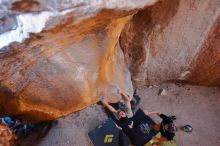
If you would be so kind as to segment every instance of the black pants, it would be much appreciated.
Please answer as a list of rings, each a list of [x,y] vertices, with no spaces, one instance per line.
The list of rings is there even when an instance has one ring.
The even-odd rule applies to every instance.
[[[119,137],[118,142],[118,146],[125,146],[124,141],[124,134],[122,130],[119,130],[119,134],[118,139]]]

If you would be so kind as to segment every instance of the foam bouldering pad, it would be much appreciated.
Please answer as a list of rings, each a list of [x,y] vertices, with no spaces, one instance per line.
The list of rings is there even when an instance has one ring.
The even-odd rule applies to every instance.
[[[155,124],[155,122],[140,109],[139,109],[131,119],[128,120],[133,121],[134,125],[134,131],[137,138],[135,139],[138,139],[137,144],[139,146],[139,145],[142,146],[151,140],[158,132],[154,130],[153,129],[153,128]]]
[[[125,134],[117,128],[113,120],[111,119],[109,119],[104,122],[104,123],[100,125],[90,132],[88,133],[89,137],[94,145],[95,146],[118,146],[120,143],[120,146],[128,146],[129,144],[129,140]],[[136,145],[140,145],[142,146],[150,141],[158,132],[152,129],[155,124],[155,123],[150,117],[146,116],[142,110],[140,108],[133,117],[129,119],[128,123],[133,122],[134,124],[133,131],[134,129],[136,139],[138,139],[138,144]]]
[[[119,144],[123,146],[128,146],[129,144],[129,140],[125,134],[115,126],[115,123],[111,120],[113,119],[107,119],[104,123],[98,126],[88,134],[89,137],[91,141],[94,146],[119,146]]]

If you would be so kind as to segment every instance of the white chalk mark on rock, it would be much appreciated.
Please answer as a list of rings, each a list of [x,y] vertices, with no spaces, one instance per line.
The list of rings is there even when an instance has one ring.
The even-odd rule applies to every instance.
[[[22,43],[25,39],[29,38],[30,35],[28,34],[33,33],[38,33],[42,31],[50,17],[58,16],[60,15],[64,15],[71,12],[72,10],[70,9],[68,10],[67,10],[59,12],[55,12],[45,11],[38,14],[32,14],[30,13],[18,15],[16,18],[18,23],[18,25],[17,29],[6,32],[0,35],[0,49],[3,47],[7,46],[11,43],[14,42],[18,42]]]
[[[186,71],[182,73],[181,73],[180,77],[177,79],[181,80],[184,80],[185,79],[187,75],[191,73],[190,71]]]

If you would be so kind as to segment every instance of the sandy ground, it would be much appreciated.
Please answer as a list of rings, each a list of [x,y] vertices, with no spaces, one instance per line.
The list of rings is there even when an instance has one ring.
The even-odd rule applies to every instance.
[[[178,132],[175,137],[175,140],[178,146],[220,146],[220,88],[214,87],[207,87],[195,86],[179,84],[174,84],[166,83],[158,86],[153,86],[152,88],[146,87],[142,87],[138,89],[138,93],[144,100],[142,108],[149,111],[159,111],[163,113],[168,114],[176,115],[177,119],[175,124],[180,125],[191,124],[195,130],[190,134],[182,132]],[[101,106],[97,105],[93,105],[82,111],[68,116],[62,119],[58,119],[58,124],[51,129],[46,137],[42,138],[36,146],[87,146],[91,145],[87,136],[87,133],[101,123],[107,118],[103,112]],[[158,90],[162,88],[166,90],[167,95],[162,96],[158,94]],[[159,118],[155,117],[151,117],[155,120],[159,122]]]

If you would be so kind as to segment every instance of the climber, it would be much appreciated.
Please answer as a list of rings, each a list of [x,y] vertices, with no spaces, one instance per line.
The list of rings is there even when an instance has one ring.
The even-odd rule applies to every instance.
[[[126,94],[121,91],[120,88],[117,88],[117,93],[121,95],[123,98],[125,102],[126,103],[119,102],[119,110],[116,110],[113,106],[109,104],[105,98],[106,97],[101,97],[100,100],[105,107],[114,114],[114,115],[120,122],[124,123],[126,120],[127,119],[132,117],[133,115],[138,109],[142,102],[142,100],[136,93],[136,89],[133,95],[134,98],[132,99]]]
[[[158,139],[159,141],[158,143],[159,145],[163,143],[163,142],[168,140],[169,141],[173,140],[173,137],[174,139],[176,129],[177,129],[173,121],[175,118],[175,116],[170,117],[165,115],[158,112],[150,112],[144,111],[146,115],[156,115],[160,117],[161,119],[162,117],[162,122],[160,124],[156,124],[153,128],[154,130],[159,131],[160,131],[161,135],[162,136]]]
[[[183,126],[179,128],[177,128],[173,121],[177,118],[174,116],[167,116],[158,112],[154,112],[142,111],[141,109],[136,113],[133,112],[132,103],[132,101],[130,101],[130,97],[122,92],[119,88],[117,91],[122,96],[125,101],[125,105],[123,106],[119,106],[119,111],[118,108],[113,105],[115,104],[109,104],[105,98],[101,96],[101,101],[106,108],[112,113],[112,116],[110,116],[113,120],[118,128],[122,130],[128,137],[129,138],[132,145],[134,145],[138,146],[143,144],[144,143],[140,144],[141,138],[142,137],[137,134],[137,128],[142,127],[139,125],[141,121],[137,119],[144,119],[148,117],[150,116],[148,115],[158,115],[161,119],[162,117],[162,122],[151,127],[149,128],[156,132],[160,132],[161,133],[161,137],[156,139],[159,141],[153,144],[156,145],[160,145],[164,142],[173,140],[175,133],[178,129],[182,130],[186,132],[191,132],[193,128],[189,125]],[[142,135],[145,134],[149,134],[149,132],[145,133],[146,132],[142,132]],[[139,116],[141,112],[141,110],[143,114],[141,116],[142,118]],[[118,106],[121,103],[117,103]],[[120,135],[119,137],[119,142],[120,140]],[[121,130],[120,133],[122,133]],[[147,137],[147,135],[146,136],[143,137]],[[141,103],[140,101],[139,104]],[[134,116],[132,115],[135,114]]]
[[[132,145],[134,145],[136,144],[136,140],[134,138],[133,125],[134,123],[127,124],[128,118],[132,118],[133,115],[137,110],[142,101],[142,99],[138,96],[137,95],[135,90],[134,94],[134,98],[131,102],[131,98],[127,95],[124,93],[118,88],[117,91],[117,93],[121,95],[125,101],[125,104],[119,103],[119,110],[117,110],[111,105],[110,105],[104,97],[100,97],[102,98],[100,99],[103,105],[112,113],[111,116],[111,117],[115,123],[118,128],[118,129],[123,130],[124,133],[128,136],[130,140]],[[119,132],[119,143],[124,141],[121,139],[123,138],[123,134],[120,130]],[[119,144],[122,145],[124,144]]]
[[[162,120],[163,121],[159,124],[157,124],[152,128],[156,131],[159,131],[161,133],[161,137],[158,140],[158,145],[160,145],[165,141],[169,141],[173,140],[174,136],[175,136],[175,132],[178,132],[176,131],[181,130],[188,133],[192,132],[193,129],[191,125],[187,125],[179,127],[178,127],[174,124],[174,120],[176,120],[176,117],[174,116],[169,116],[162,114],[158,112],[152,112],[144,111],[146,115],[155,115],[159,116]]]

